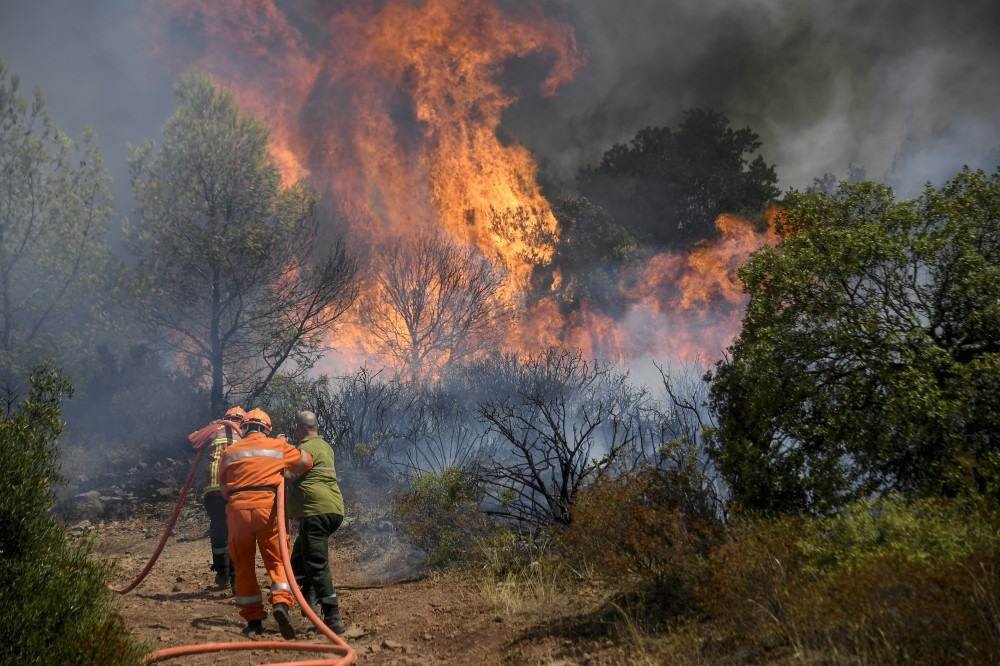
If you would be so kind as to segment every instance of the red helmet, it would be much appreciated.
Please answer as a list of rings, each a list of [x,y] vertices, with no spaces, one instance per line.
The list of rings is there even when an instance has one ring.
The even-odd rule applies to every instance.
[[[237,405],[229,408],[225,413],[223,418],[226,420],[232,421],[236,423],[241,423],[246,419],[247,414],[243,408]]]
[[[246,426],[252,424],[256,424],[261,426],[267,435],[271,432],[272,426],[270,416],[260,408],[255,408],[245,414],[246,415],[242,425]]]

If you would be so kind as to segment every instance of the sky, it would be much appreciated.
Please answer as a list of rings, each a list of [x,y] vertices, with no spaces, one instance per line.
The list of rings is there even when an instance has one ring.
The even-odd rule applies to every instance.
[[[502,129],[505,139],[521,142],[534,152],[548,180],[569,188],[579,167],[596,162],[611,144],[628,141],[641,127],[675,124],[684,110],[698,107],[722,110],[736,126],[749,126],[761,135],[764,159],[776,164],[782,188],[803,188],[825,172],[846,176],[849,164],[863,167],[870,178],[886,181],[906,196],[916,193],[925,181],[941,183],[964,165],[992,170],[1000,161],[1000,3],[982,0],[949,3],[914,0],[777,1],[773,0],[540,0],[548,13],[571,23],[588,65],[554,97],[527,96],[508,110]],[[30,88],[40,85],[57,125],[75,137],[88,126],[98,133],[120,212],[130,208],[126,146],[156,135],[172,110],[171,85],[177,74],[148,43],[140,0],[0,0],[0,59]],[[305,22],[319,0],[286,0],[280,3]]]

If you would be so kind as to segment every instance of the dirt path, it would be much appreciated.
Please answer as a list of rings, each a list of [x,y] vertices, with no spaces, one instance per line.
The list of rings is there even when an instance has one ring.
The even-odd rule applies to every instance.
[[[550,636],[529,640],[528,635],[538,635],[539,616],[505,616],[490,608],[479,592],[476,576],[469,572],[438,574],[419,580],[369,589],[356,589],[393,575],[391,557],[372,567],[366,534],[350,525],[338,532],[331,543],[331,570],[340,593],[348,634],[363,664],[491,664],[522,663],[566,664],[591,662],[571,640]],[[213,589],[213,573],[208,570],[209,552],[207,521],[199,506],[187,507],[159,562],[139,588],[122,598],[124,617],[136,635],[154,649],[192,643],[245,640],[240,632],[243,623],[228,592]],[[155,516],[103,524],[95,529],[101,555],[117,560],[122,582],[140,569],[155,546],[167,511],[158,507]],[[235,664],[262,663],[278,660],[278,652],[258,651],[247,653],[220,653],[170,662],[194,664]],[[265,619],[266,639],[275,640],[281,638],[271,617]],[[296,610],[293,614],[301,635],[310,625]],[[305,653],[279,653],[285,659],[306,658]],[[265,584],[267,579],[258,557],[258,579]],[[321,642],[315,633],[304,638]]]

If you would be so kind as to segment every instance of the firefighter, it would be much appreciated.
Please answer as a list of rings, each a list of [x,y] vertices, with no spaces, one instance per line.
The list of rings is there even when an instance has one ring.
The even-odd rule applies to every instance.
[[[293,603],[291,591],[281,559],[275,495],[278,484],[283,482],[283,474],[298,475],[306,473],[313,465],[311,456],[280,439],[268,437],[271,431],[271,419],[262,409],[254,409],[246,414],[243,439],[227,449],[223,459],[220,477],[227,502],[226,509],[229,534],[229,551],[236,574],[236,600],[241,616],[248,622],[242,633],[247,635],[263,633],[264,606],[255,571],[255,553],[258,546],[271,583],[269,598],[275,619],[284,638],[292,639],[295,635],[288,608]]]
[[[219,469],[222,457],[227,447],[239,441],[242,437],[241,426],[246,413],[240,406],[233,406],[227,410],[222,418],[189,435],[189,439],[194,447],[210,446],[208,473],[208,480],[203,492],[203,502],[209,518],[209,527],[212,562],[210,569],[215,572],[215,585],[219,588],[225,587],[228,583],[233,590],[235,577],[228,553],[228,534],[226,522],[225,500],[221,492],[219,477]]]
[[[296,417],[294,435],[300,450],[311,455],[314,462],[312,469],[304,475],[286,483],[288,501],[287,516],[300,519],[298,534],[292,550],[291,562],[297,583],[309,599],[318,599],[321,605],[324,623],[338,634],[343,634],[346,628],[340,614],[337,594],[331,580],[329,565],[329,538],[340,526],[344,519],[344,502],[338,482],[334,462],[334,454],[329,444],[319,436],[317,418],[312,411],[300,411]]]

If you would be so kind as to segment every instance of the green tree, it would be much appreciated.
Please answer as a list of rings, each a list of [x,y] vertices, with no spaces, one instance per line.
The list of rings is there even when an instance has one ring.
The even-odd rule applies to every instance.
[[[40,91],[36,89],[29,100],[20,94],[20,81],[0,64],[0,369],[0,380],[9,385],[26,375],[29,367],[44,357],[68,358],[91,353],[92,334],[101,323],[99,312],[110,255],[104,239],[111,214],[108,180],[93,136],[87,132],[77,144],[53,126]]]
[[[715,235],[714,219],[722,212],[758,216],[765,205],[779,194],[775,169],[760,157],[748,158],[762,146],[759,137],[749,128],[733,130],[725,116],[709,110],[693,110],[686,113],[678,128],[651,127],[640,130],[628,145],[618,144],[606,152],[598,166],[584,169],[579,176],[579,187],[583,195],[609,212],[614,220],[632,233],[638,240],[660,247],[682,247]]]
[[[995,493],[1000,406],[1000,171],[991,175],[965,170],[938,190],[928,186],[918,200],[897,201],[888,187],[870,183],[842,184],[834,196],[820,191],[789,194],[780,223],[784,238],[779,246],[758,251],[739,273],[751,297],[741,331],[728,358],[717,365],[711,396],[719,417],[715,456],[740,506],[765,511],[830,511],[853,498],[890,490],[919,495],[954,494],[967,489]]]
[[[127,244],[137,258],[134,283],[142,317],[185,362],[190,373],[210,386],[211,410],[217,414],[229,400],[253,402],[280,371],[292,379],[310,368],[323,348],[323,334],[356,298],[355,264],[339,241],[323,256],[317,246],[316,194],[301,182],[284,188],[278,171],[268,156],[269,129],[261,120],[240,112],[231,94],[200,74],[182,78],[175,88],[178,109],[163,127],[163,144],[158,149],[150,142],[133,152],[131,167],[137,208],[135,225],[127,229]]]
[[[539,293],[549,295],[553,292],[552,284],[566,306],[575,307],[584,301],[597,306],[607,313],[623,306],[617,269],[638,257],[638,244],[630,232],[612,219],[608,212],[583,197],[557,199],[552,210],[559,222],[561,232],[555,246],[555,252],[551,264],[543,269],[536,269],[535,277],[540,287]],[[543,274],[545,279],[537,280]]]
[[[6,476],[0,499],[0,629],[0,663],[49,664],[119,664],[140,663],[142,651],[131,638],[105,584],[110,566],[93,558],[90,544],[69,545],[62,528],[49,514],[54,503],[50,487],[58,481],[58,437],[62,428],[59,405],[62,397],[73,393],[70,384],[52,369],[40,368],[31,374],[29,395],[19,404],[8,403],[0,416],[0,460]]]

